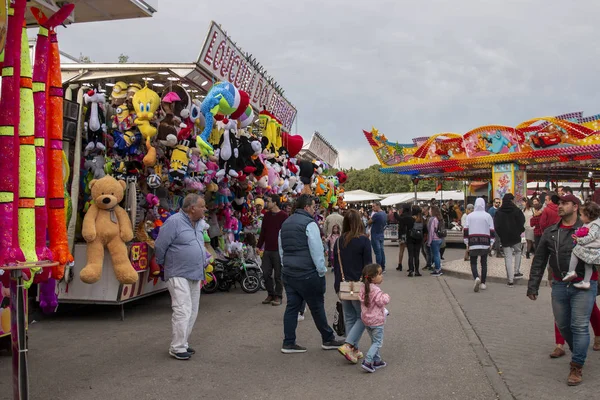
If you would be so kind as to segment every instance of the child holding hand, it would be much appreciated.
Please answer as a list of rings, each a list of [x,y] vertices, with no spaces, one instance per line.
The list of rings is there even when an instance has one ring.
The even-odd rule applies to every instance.
[[[372,343],[361,366],[366,371],[372,373],[381,368],[387,365],[381,358],[380,351],[383,341],[385,320],[388,312],[385,307],[390,301],[390,296],[382,291],[379,286],[383,280],[382,267],[377,264],[370,264],[365,266],[362,273],[364,284],[360,290],[359,297],[361,304],[361,318],[371,339]]]

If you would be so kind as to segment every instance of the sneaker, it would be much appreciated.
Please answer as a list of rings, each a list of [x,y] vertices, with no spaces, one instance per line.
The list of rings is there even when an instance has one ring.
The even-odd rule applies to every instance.
[[[322,346],[321,346],[323,350],[336,350],[340,347],[344,345],[346,343],[342,340],[335,340],[334,338],[334,340],[327,342],[322,343]]]
[[[358,363],[358,358],[355,353],[353,348],[352,348],[349,344],[345,343],[337,349],[339,353],[343,355],[348,361],[354,364]]]
[[[411,271],[406,275],[409,277],[413,277],[414,275],[415,274]]]
[[[474,286],[473,288],[474,292],[479,292],[481,284],[481,281],[479,277],[477,277],[474,281]]]
[[[514,275],[514,279],[521,279],[523,278],[523,274],[521,273],[515,273]]]
[[[262,304],[269,304],[273,301],[274,297],[270,295],[268,295],[266,299],[262,301]]]
[[[562,280],[564,282],[569,282],[577,278],[577,273],[574,271],[569,271]]]
[[[588,282],[583,281],[575,283],[574,282],[573,286],[578,289],[587,290],[590,288],[590,283]]]
[[[373,362],[373,366],[376,370],[382,368],[386,367],[387,365],[386,361],[380,360],[378,361]]]
[[[274,306],[280,306],[282,304],[282,300],[281,297],[275,296],[274,295],[272,302],[271,300],[271,305]]]
[[[485,290],[487,287],[485,283],[481,283],[480,288],[481,290]]]
[[[302,353],[304,353],[308,350],[304,347],[296,344],[292,344],[294,345],[283,345],[281,349],[281,352],[285,354]]]
[[[354,349],[356,357],[358,358],[356,359],[362,359],[364,358],[364,354],[360,351],[356,349]]]
[[[507,286],[511,288],[514,287],[514,282],[509,281],[508,283],[507,281]]]
[[[304,314],[300,313],[298,315],[298,321],[304,321],[305,319],[305,318]]]
[[[187,353],[191,354],[189,355],[193,355],[197,352],[192,348],[188,347],[187,349]]]
[[[431,274],[432,276],[439,277],[443,275],[443,272],[441,270],[437,271],[439,270],[434,270]]]
[[[174,353],[172,350],[169,350],[169,354],[174,358],[178,360],[188,360],[191,358],[191,354],[187,352]]]
[[[372,373],[376,371],[376,370],[371,363],[367,363],[366,361],[363,361],[361,365],[361,368],[367,372]]]

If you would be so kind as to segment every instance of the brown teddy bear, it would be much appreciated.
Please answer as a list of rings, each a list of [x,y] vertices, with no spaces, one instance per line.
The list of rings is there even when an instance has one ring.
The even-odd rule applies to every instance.
[[[125,210],[118,205],[124,197],[124,191],[127,185],[123,180],[119,181],[108,175],[100,179],[91,181],[89,185],[93,201],[86,214],[83,221],[82,234],[87,243],[87,252],[88,258],[87,265],[80,271],[80,280],[91,285],[101,279],[104,254],[104,247],[106,246],[111,256],[114,272],[118,281],[123,284],[130,284],[138,281],[138,274],[132,266],[128,256],[128,251],[125,243],[133,239],[133,233],[131,221]]]

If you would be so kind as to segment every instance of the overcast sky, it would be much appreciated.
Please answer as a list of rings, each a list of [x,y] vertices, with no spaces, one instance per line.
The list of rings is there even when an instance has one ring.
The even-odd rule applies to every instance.
[[[341,166],[362,168],[377,163],[361,131],[375,126],[391,140],[407,143],[413,138],[441,132],[463,133],[478,126],[490,124],[515,125],[530,118],[576,111],[591,115],[600,112],[600,91],[598,87],[600,23],[600,3],[596,1],[490,0],[349,1],[333,0],[268,0],[213,2],[190,0],[161,0],[154,18],[74,25],[59,31],[60,49],[77,57],[81,52],[96,61],[116,62],[120,53],[128,53],[131,62],[194,62],[198,56],[212,19],[219,23],[244,50],[252,53],[285,90],[285,96],[298,108],[297,131],[307,140],[317,129],[340,151]]]

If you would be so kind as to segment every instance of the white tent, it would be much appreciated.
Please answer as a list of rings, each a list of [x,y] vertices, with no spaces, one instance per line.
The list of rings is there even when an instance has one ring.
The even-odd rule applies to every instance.
[[[434,198],[439,201],[443,199],[444,201],[449,200],[464,200],[464,193],[461,191],[440,191],[436,193],[435,191],[428,191],[424,192],[417,192],[417,201],[428,201]],[[406,192],[387,197],[380,203],[385,206],[400,204],[412,202],[415,198],[415,194],[411,192]]]
[[[368,192],[363,190],[356,190],[352,191],[344,192],[344,201],[347,203],[352,203],[372,201],[380,200],[381,196],[377,194]]]

